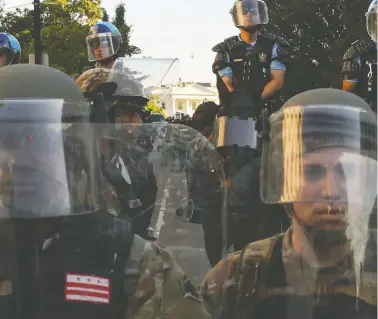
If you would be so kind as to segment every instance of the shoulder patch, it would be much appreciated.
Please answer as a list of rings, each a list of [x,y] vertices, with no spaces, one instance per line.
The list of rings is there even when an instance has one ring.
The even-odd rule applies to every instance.
[[[346,60],[353,59],[363,54],[371,51],[372,50],[376,49],[376,45],[374,41],[370,40],[358,40],[354,42],[353,42],[351,46],[345,53],[342,60]]]

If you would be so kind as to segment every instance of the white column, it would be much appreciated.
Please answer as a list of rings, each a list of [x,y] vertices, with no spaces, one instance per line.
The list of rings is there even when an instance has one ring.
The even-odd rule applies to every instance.
[[[176,99],[172,99],[172,115],[173,117],[176,111]]]
[[[191,110],[190,101],[188,98],[186,101],[186,114],[190,114]]]

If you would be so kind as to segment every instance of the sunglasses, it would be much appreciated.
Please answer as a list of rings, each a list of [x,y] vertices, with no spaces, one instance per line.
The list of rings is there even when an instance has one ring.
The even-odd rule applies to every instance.
[[[255,15],[258,13],[258,12],[255,7],[247,6],[246,6],[242,8],[242,14],[244,15],[248,15],[246,14],[251,13]]]

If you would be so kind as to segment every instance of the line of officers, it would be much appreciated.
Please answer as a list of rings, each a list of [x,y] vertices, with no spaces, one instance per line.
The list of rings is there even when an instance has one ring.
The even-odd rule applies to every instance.
[[[218,111],[216,122],[205,126],[200,108],[193,118],[194,125],[219,148],[233,144],[234,135],[220,128],[225,118],[232,133],[239,130],[242,118],[253,119],[261,146],[245,143],[249,153],[260,150],[259,156],[242,153],[248,160],[258,158],[258,191],[262,204],[283,208],[290,220],[290,226],[285,232],[238,247],[234,240],[235,252],[221,259],[217,257],[199,289],[195,288],[173,256],[156,241],[136,235],[135,223],[106,212],[114,208],[103,202],[99,184],[105,180],[117,191],[128,194],[127,202],[135,200],[130,189],[119,176],[120,169],[111,159],[123,160],[134,150],[120,150],[105,127],[100,135],[109,137],[99,147],[91,123],[101,123],[101,113],[94,112],[81,91],[95,71],[88,69],[76,82],[59,71],[41,66],[17,64],[21,51],[17,41],[8,34],[0,34],[2,63],[7,66],[0,69],[1,135],[0,310],[2,318],[291,318],[377,318],[376,260],[376,231],[369,224],[377,196],[376,65],[376,43],[358,41],[344,56],[345,90],[356,90],[364,99],[345,91],[330,89],[311,90],[294,96],[272,114],[245,114],[245,101],[257,106],[274,96],[282,86],[289,49],[286,41],[276,36],[259,33],[259,27],[268,22],[267,8],[263,1],[244,0],[235,2],[231,12],[235,24],[240,30],[240,36],[227,39],[213,50],[218,52],[213,68],[217,75],[223,113]],[[114,26],[103,22],[93,27],[87,39],[89,57],[98,67],[113,68],[121,38]],[[125,123],[127,134],[134,134],[127,123],[141,123],[140,105],[147,102],[134,94],[134,101],[116,100],[106,115],[108,123]],[[376,41],[377,36],[377,0],[374,0],[367,12],[368,33]],[[227,146],[223,155],[226,175],[235,178],[235,166]],[[241,145],[240,135],[250,139],[248,124],[238,137],[237,147]],[[210,240],[217,234],[206,231],[206,221],[202,220],[205,235]],[[229,238],[228,229],[217,229],[224,238]],[[252,173],[238,173],[238,178],[249,178]],[[208,141],[203,138],[197,153]],[[241,221],[233,232],[248,223]],[[226,241],[221,249],[229,248],[230,242]],[[216,198],[218,192],[209,192]]]

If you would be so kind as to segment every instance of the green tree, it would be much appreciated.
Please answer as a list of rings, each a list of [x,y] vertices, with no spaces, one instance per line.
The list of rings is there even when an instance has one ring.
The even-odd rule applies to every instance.
[[[33,11],[27,9],[23,9],[17,8],[11,11],[7,11],[3,10],[0,14],[0,32],[7,32],[11,34],[17,38],[20,44],[22,51],[22,56],[21,58],[22,62],[28,62],[28,50],[26,49],[33,40],[33,35],[32,31],[33,25]]]
[[[141,52],[140,48],[137,47],[130,44],[130,36],[132,31],[131,26],[128,26],[125,19],[126,11],[125,4],[123,3],[119,3],[121,4],[118,4],[115,10],[115,16],[113,22],[113,23],[119,30],[122,36],[123,43],[122,44],[118,52],[119,56],[130,56],[134,54],[140,54]]]
[[[85,40],[89,30],[90,26],[97,22],[103,15],[103,10],[100,5],[100,1],[84,0],[47,0],[41,4],[41,41],[43,52],[49,54],[50,66],[54,67],[65,72],[73,77],[79,75],[84,67],[88,65],[87,52]],[[29,53],[34,53],[33,32],[33,10],[16,8],[16,10],[8,11],[4,11],[0,4],[0,31],[6,31],[12,34],[19,40],[22,50],[22,62],[27,64]],[[139,52],[128,41],[124,42],[122,48],[125,52]],[[126,29],[122,29],[125,40],[128,38]]]
[[[350,0],[283,0],[279,1],[267,0],[270,20],[264,30],[280,35],[290,42],[293,56],[292,62],[288,69],[285,86],[285,92],[287,97],[306,90],[319,87],[341,87],[341,58],[351,43],[359,38],[367,36],[365,28],[365,12],[369,4],[369,0],[356,1]]]
[[[147,104],[144,109],[147,111],[151,111],[153,113],[159,113],[163,115],[164,117],[168,117],[167,116],[164,110],[161,106],[159,106],[161,103],[160,99],[156,96],[153,95],[150,99],[150,100]]]

